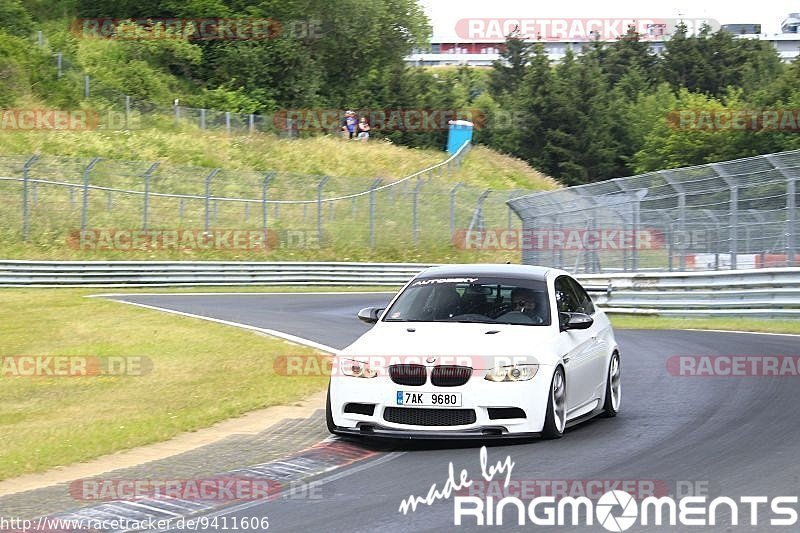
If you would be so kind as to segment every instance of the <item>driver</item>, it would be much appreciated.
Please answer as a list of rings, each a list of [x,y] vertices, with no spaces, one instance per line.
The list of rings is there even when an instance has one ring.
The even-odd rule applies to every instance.
[[[521,287],[516,287],[511,292],[511,299],[512,311],[520,312],[539,322],[543,319],[538,315],[536,308],[536,302],[535,295],[533,290]]]

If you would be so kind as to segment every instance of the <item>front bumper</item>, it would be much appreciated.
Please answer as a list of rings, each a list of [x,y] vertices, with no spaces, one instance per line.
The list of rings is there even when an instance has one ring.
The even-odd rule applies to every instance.
[[[498,426],[468,430],[453,430],[447,431],[395,429],[369,426],[362,426],[358,428],[336,428],[336,434],[344,436],[352,436],[362,438],[413,440],[466,440],[477,439],[481,440],[504,439],[517,439],[532,438],[541,436],[541,432],[520,432],[510,433],[502,426]]]
[[[553,367],[541,365],[537,375],[529,381],[509,382],[493,382],[483,379],[484,372],[476,371],[474,376],[465,384],[457,387],[435,387],[428,382],[420,386],[410,386],[395,384],[386,374],[371,379],[340,376],[333,377],[331,381],[331,413],[336,434],[366,437],[404,439],[486,439],[516,437],[534,437],[540,434],[544,425]],[[405,407],[396,405],[397,391],[412,392],[461,393],[462,404],[457,408],[475,411],[474,423],[457,425],[418,425],[392,422],[383,417],[387,407],[415,409],[441,409],[436,407]],[[514,418],[491,418],[489,409],[518,408],[524,410],[524,417]],[[345,406],[350,403],[373,404],[374,408],[372,415],[345,412]]]

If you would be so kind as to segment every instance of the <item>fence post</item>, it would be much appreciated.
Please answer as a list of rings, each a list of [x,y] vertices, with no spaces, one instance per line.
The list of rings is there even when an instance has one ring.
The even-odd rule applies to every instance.
[[[112,191],[108,190],[110,191],[107,191],[107,209],[109,212],[113,210],[113,204]]]
[[[82,204],[81,225],[81,229],[85,230],[87,226],[89,191],[89,186],[90,172],[101,159],[100,157],[95,157],[83,171],[83,193]]]
[[[84,95],[87,100],[90,96],[90,76],[85,74],[84,79]]]
[[[419,238],[418,209],[418,201],[419,191],[423,183],[422,178],[417,178],[417,182],[412,193],[412,241],[414,245],[418,244]]]
[[[796,246],[796,240],[795,229],[797,225],[796,202],[796,196],[797,192],[796,188],[797,176],[787,176],[787,207],[788,213],[787,226],[788,226],[786,234],[787,240],[786,244],[787,258],[787,266],[795,266]]]
[[[130,102],[130,96],[126,95],[125,96],[125,129],[128,130],[129,128]]]
[[[795,228],[797,223],[796,202],[797,186],[796,188],[797,176],[791,174],[786,166],[776,159],[774,155],[767,155],[766,157],[770,163],[774,166],[787,181],[787,198],[786,203],[787,215],[785,231],[786,243],[787,266],[794,266],[796,253],[797,249],[796,244]]]
[[[43,48],[44,45],[43,40],[43,32],[42,30],[38,30],[37,33],[37,40],[38,46],[39,48]]]
[[[214,177],[220,172],[220,168],[214,168],[210,173],[205,179],[205,219],[204,228],[205,232],[209,232],[210,218],[210,209],[211,187],[211,183]]]
[[[177,98],[174,104],[174,108],[175,126],[177,127],[179,126],[180,112],[180,107],[178,103]]]
[[[262,181],[262,229],[267,230],[268,209],[267,200],[267,192],[269,183],[273,179],[276,174],[275,172],[270,172],[265,175]]]
[[[492,191],[492,189],[486,189],[478,198],[476,204],[476,208],[470,223],[468,230],[470,232],[476,229],[480,231],[485,229],[483,214],[483,206],[487,198]]]
[[[28,195],[29,173],[30,167],[39,159],[39,155],[32,155],[23,166],[23,222],[23,241],[27,241],[29,232],[29,214]]]
[[[509,193],[508,200],[506,203],[507,207],[507,229],[510,230],[512,229],[512,213],[513,211],[508,203],[519,193],[519,189],[514,189]]]
[[[204,130],[206,129],[206,109],[201,107],[200,112],[200,128]]]
[[[144,179],[144,194],[143,217],[143,230],[148,230],[149,199],[149,188],[150,178],[153,172],[155,171],[159,164],[158,162],[154,162],[143,175]]]
[[[254,117],[255,115],[251,113],[248,117],[248,129],[250,134],[254,133],[255,129],[255,124]]]
[[[228,111],[226,111],[225,114],[226,131],[229,135],[231,132],[231,113]]]
[[[738,243],[738,184],[733,180],[728,172],[720,164],[712,164],[711,167],[726,183],[730,188],[730,194],[729,207],[730,211],[729,222],[730,226],[729,235],[729,240],[731,260],[731,269],[734,270],[737,268]]]
[[[377,178],[372,184],[370,188],[369,201],[369,237],[370,247],[374,249],[375,243],[375,190],[383,180],[381,178]]]
[[[456,214],[455,212],[456,208],[456,204],[455,200],[458,189],[464,185],[463,182],[459,182],[450,190],[450,225],[451,241],[455,235],[456,227]]]
[[[320,181],[317,187],[317,220],[318,238],[318,242],[321,246],[323,242],[323,218],[322,197],[322,193],[325,183],[330,179],[328,176],[324,176]]]
[[[680,183],[671,178],[668,170],[661,173],[667,182],[678,194],[678,216],[679,216],[677,233],[679,239],[686,239],[686,191]],[[686,243],[681,242],[679,253],[679,271],[685,271],[686,267]],[[672,271],[671,251],[670,253],[670,271]],[[672,230],[673,238],[676,232]]]

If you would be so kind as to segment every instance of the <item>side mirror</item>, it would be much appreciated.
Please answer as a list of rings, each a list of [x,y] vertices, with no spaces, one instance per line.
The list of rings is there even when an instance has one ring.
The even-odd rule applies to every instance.
[[[571,313],[561,312],[559,316],[560,331],[589,329],[593,324],[593,319],[588,315],[584,313]]]
[[[373,324],[377,322],[385,308],[373,307],[369,307],[360,310],[357,315],[360,320],[364,322],[369,324]]]

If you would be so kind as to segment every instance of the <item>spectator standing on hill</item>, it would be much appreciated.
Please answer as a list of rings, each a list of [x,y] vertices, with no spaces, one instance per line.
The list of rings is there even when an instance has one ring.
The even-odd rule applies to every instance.
[[[367,121],[366,117],[361,117],[358,124],[358,139],[362,141],[362,142],[366,142],[370,136],[369,132],[371,128]]]
[[[345,113],[345,117],[342,123],[342,131],[348,135],[349,139],[353,139],[356,135],[357,125],[357,119],[355,115],[355,112],[351,110],[347,110]]]

